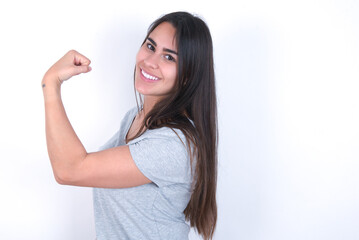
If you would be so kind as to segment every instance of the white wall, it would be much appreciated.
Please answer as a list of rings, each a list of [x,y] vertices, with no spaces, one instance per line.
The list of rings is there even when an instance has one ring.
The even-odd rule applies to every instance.
[[[267,1],[263,0],[221,1],[212,4],[207,1],[131,1],[121,5],[118,1],[4,1],[0,3],[0,108],[1,112],[0,123],[0,239],[14,240],[19,239],[95,239],[92,205],[91,189],[57,185],[54,180],[46,151],[43,102],[40,82],[45,71],[69,49],[75,49],[92,59],[93,72],[77,77],[63,85],[63,99],[71,122],[88,151],[94,151],[113,134],[126,110],[135,104],[132,82],[132,77],[135,55],[149,24],[163,13],[178,10],[186,10],[203,16],[211,29],[214,41],[219,110],[220,144],[218,191],[219,218],[215,239],[273,240],[284,239],[343,239],[350,240],[359,239],[359,163],[359,13],[359,3],[353,0],[311,1]],[[193,233],[190,239],[198,239]]]

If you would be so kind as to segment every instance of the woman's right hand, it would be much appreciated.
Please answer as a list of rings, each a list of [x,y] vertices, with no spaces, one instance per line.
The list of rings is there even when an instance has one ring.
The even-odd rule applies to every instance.
[[[47,71],[43,78],[42,83],[43,88],[54,87],[59,90],[62,82],[68,80],[73,76],[91,71],[90,65],[91,61],[86,57],[74,50],[70,50]]]

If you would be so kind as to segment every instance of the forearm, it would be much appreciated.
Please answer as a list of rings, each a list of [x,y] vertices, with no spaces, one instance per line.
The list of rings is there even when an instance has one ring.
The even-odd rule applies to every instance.
[[[67,80],[76,75],[89,72],[91,69],[90,65],[91,61],[87,58],[74,50],[70,50],[46,72],[42,81],[43,91],[45,104],[46,136],[48,152],[56,180],[60,183],[64,183],[74,177],[77,170],[87,155],[87,153],[72,127],[67,117],[61,98],[61,86],[62,82]]]
[[[43,88],[45,107],[46,136],[48,152],[49,156],[55,176],[58,180],[63,178],[67,178],[71,176],[73,170],[75,170],[80,165],[82,160],[86,157],[87,153],[85,149],[71,125],[67,116],[61,99],[60,86],[52,85],[46,85],[46,79],[43,79]]]

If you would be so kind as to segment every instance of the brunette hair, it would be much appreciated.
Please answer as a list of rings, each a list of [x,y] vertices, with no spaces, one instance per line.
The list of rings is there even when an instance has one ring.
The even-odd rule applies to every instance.
[[[217,110],[214,69],[213,64],[213,47],[210,32],[205,22],[198,17],[186,12],[175,12],[163,16],[155,21],[149,28],[147,35],[144,41],[145,42],[151,32],[159,25],[164,22],[171,23],[176,30],[175,40],[176,38],[178,57],[178,76],[172,93],[167,96],[156,104],[153,108],[145,117],[142,127],[133,139],[139,136],[144,128],[153,129],[164,127],[179,129],[184,133],[190,153],[191,161],[195,158],[195,164],[193,184],[193,191],[189,202],[184,212],[187,221],[189,220],[191,227],[195,227],[198,233],[202,235],[204,239],[212,239],[216,225],[217,217],[216,189],[217,181],[217,152],[218,140],[217,117]],[[190,146],[193,146],[193,150],[190,150]]]

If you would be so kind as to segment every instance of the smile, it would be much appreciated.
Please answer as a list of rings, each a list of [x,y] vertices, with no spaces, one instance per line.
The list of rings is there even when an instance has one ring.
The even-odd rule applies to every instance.
[[[148,79],[156,81],[157,80],[159,80],[159,78],[151,75],[147,73],[142,69],[141,68],[141,72],[144,77]]]

